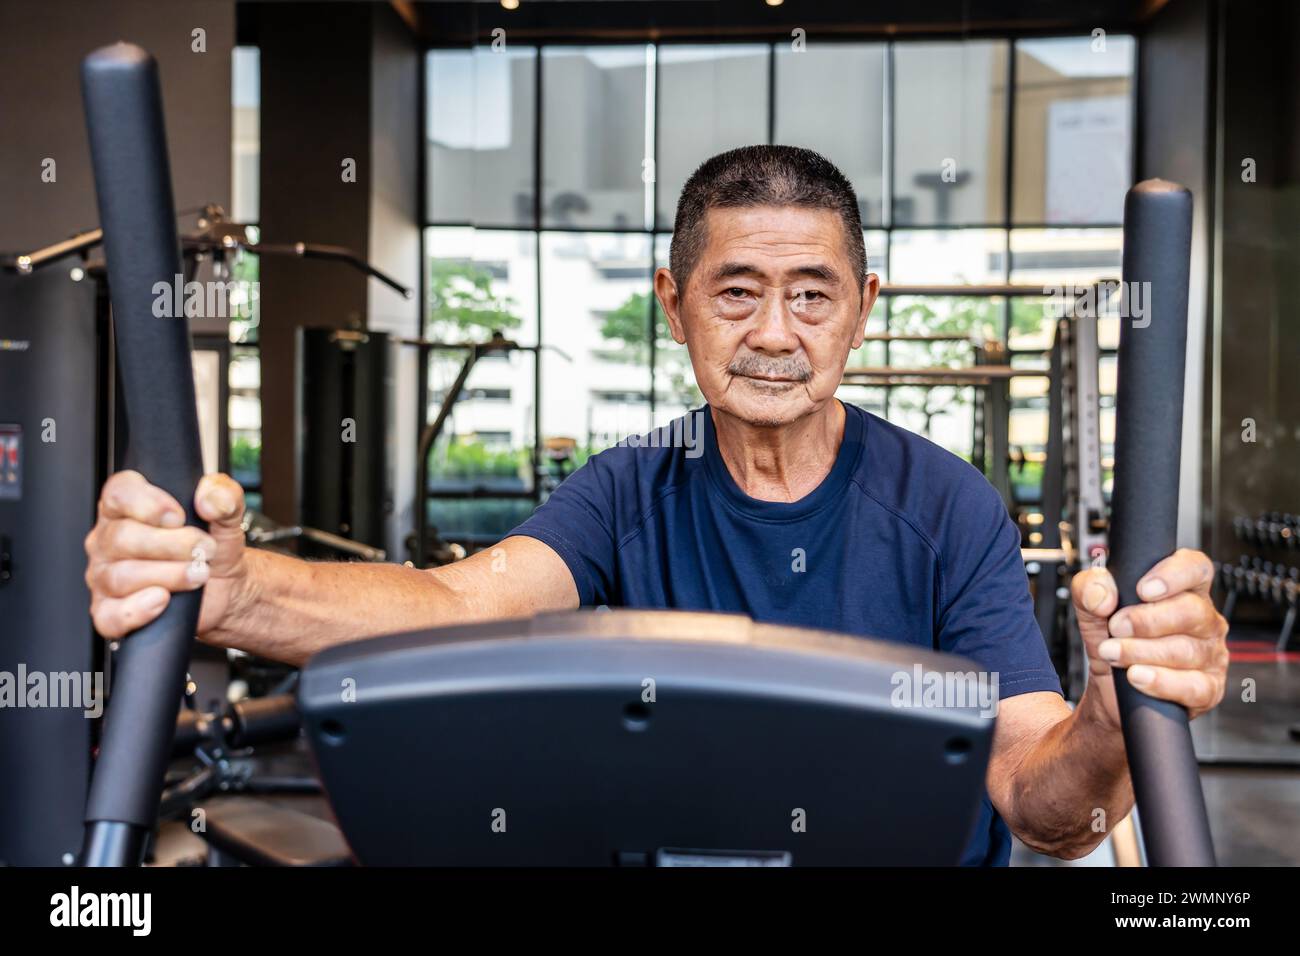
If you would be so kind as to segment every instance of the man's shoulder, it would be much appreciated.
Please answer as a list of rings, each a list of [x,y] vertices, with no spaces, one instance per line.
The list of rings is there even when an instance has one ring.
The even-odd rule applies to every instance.
[[[856,406],[849,406],[863,418],[863,450],[853,480],[861,492],[881,506],[903,518],[935,542],[964,518],[1006,511],[1001,498],[982,473],[966,460],[926,438]]]
[[[704,408],[689,411],[663,425],[647,432],[622,436],[609,447],[593,455],[563,483],[572,491],[585,490],[589,496],[604,498],[623,521],[635,521],[638,516],[653,508],[659,500],[684,486],[695,472],[693,465],[704,453],[705,441]]]

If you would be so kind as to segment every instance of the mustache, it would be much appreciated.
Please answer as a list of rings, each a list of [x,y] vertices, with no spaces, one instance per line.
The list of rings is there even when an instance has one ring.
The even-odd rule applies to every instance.
[[[806,359],[795,357],[779,359],[754,355],[746,355],[733,360],[727,369],[730,374],[748,377],[769,378],[806,382],[812,377],[812,369]]]

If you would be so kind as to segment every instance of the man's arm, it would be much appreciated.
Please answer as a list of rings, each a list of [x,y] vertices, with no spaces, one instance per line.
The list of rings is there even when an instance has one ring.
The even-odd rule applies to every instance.
[[[109,638],[123,637],[159,615],[173,593],[205,586],[198,636],[204,641],[300,665],[320,648],[397,631],[531,615],[541,611],[577,608],[579,594],[566,564],[547,544],[519,535],[454,565],[426,571],[395,565],[312,562],[246,547],[240,524],[244,508],[242,488],[225,475],[206,476],[196,490],[196,511],[209,525],[208,533],[183,525],[183,514],[175,500],[133,471],[114,474],[102,492],[97,523],[86,539],[87,582],[92,594],[91,612],[98,632]]]
[[[1182,703],[1193,718],[1217,705],[1223,695],[1227,668],[1226,623],[1208,599],[1213,566],[1203,553],[1183,550],[1158,564],[1137,585],[1143,603],[1117,612],[1118,596],[1113,578],[1104,569],[1091,569],[1074,577],[1073,598],[1090,664],[1088,689],[1073,712],[1056,693],[1029,693],[1001,701],[988,777],[990,799],[1016,835],[1034,850],[1066,858],[1077,858],[1090,852],[1131,809],[1134,801],[1111,670],[1113,663],[1129,667],[1129,682],[1152,696]]]

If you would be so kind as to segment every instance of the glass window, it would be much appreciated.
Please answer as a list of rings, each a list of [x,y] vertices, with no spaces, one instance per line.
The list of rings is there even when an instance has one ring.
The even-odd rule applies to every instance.
[[[886,108],[885,103],[886,45],[814,43],[797,52],[786,44],[777,45],[775,72],[775,143],[812,148],[834,162],[854,185],[864,226],[883,224]]]
[[[1124,193],[1132,183],[1132,135],[1134,40],[1126,36],[1026,39],[1016,42],[1013,216],[1017,223],[1044,224],[1110,224],[1121,223]]]
[[[234,345],[231,350],[228,370],[229,402],[228,406],[229,456],[231,475],[244,489],[255,489],[261,486],[261,443],[260,360],[260,352],[257,348],[244,345]]]
[[[656,322],[654,385],[656,405],[654,425],[662,425],[683,414],[688,410],[704,404],[704,398],[697,385],[686,346],[677,344],[671,336],[663,310],[656,299],[654,303]],[[655,266],[667,268],[671,236],[662,234],[655,238]]]
[[[648,107],[653,97],[653,46],[568,47],[543,49],[543,225],[549,227],[640,229],[653,227],[653,132],[648,121],[654,114]]]
[[[942,367],[960,368],[974,365],[975,343],[985,340],[1001,340],[1000,332],[1005,299],[967,296],[960,297],[896,296],[891,307],[890,333],[899,336],[933,336],[942,338],[934,341],[910,341],[905,339],[890,342],[890,365],[911,368]]]
[[[973,406],[976,390],[969,386],[939,386],[925,387],[908,385],[893,387],[888,390],[888,409],[890,421],[925,437],[967,461],[971,460],[973,448]]]
[[[249,508],[260,508],[262,432],[261,426],[259,325],[260,321],[259,256],[241,251],[229,260],[229,280],[236,285],[230,296],[231,309],[228,336],[232,344],[227,372],[228,395],[227,422],[230,475],[246,489]],[[246,224],[247,240],[253,243],[259,242],[260,194],[260,49],[243,45],[232,50],[232,173],[230,215],[232,221]]]
[[[965,368],[975,364],[977,343],[989,339],[999,340],[1005,299],[980,297],[895,296],[891,304],[889,326],[891,335],[903,337],[888,342],[888,366],[911,369]],[[892,418],[970,461],[974,448],[974,405],[981,393],[971,386],[945,384],[940,380],[928,387],[914,386],[890,388],[887,404]],[[919,338],[923,336],[938,337],[930,342]]]
[[[234,222],[257,223],[260,217],[259,201],[260,125],[260,50],[256,47],[241,46],[233,48],[231,65],[232,81],[232,181],[230,214]]]
[[[1008,432],[1008,442],[1012,460],[1010,475],[1014,498],[1021,503],[1042,503],[1042,479],[1049,433],[1049,379],[1045,376],[1018,376],[1010,380],[1009,387],[1011,402]],[[1011,356],[1011,364],[1016,368],[1048,370],[1049,358],[1042,354],[1021,354]]]
[[[1083,287],[1102,279],[1120,279],[1122,262],[1122,234],[1120,229],[1015,229],[1010,233],[1011,281],[1018,284]]]
[[[999,39],[956,42],[908,42],[894,45],[894,128],[893,223],[900,225],[955,225],[1004,222],[1006,91],[1008,43]]]
[[[891,234],[889,253],[890,282],[897,284],[986,284],[1003,282],[1006,251],[1006,234],[1004,230],[962,229],[958,230],[933,230],[895,231]]]
[[[1031,297],[1018,297],[1011,300],[1010,321],[1008,348],[1014,351],[1025,351],[1034,350],[1045,353],[1052,348],[1055,338],[1056,320],[1059,316],[1060,300]]]
[[[677,199],[690,174],[705,160],[728,149],[767,142],[768,106],[767,97],[768,47],[764,45],[664,45],[658,50],[658,86],[656,98],[659,121],[656,168],[659,229],[673,229]]]
[[[427,82],[428,220],[432,222],[531,227],[534,223],[535,49],[509,47],[496,51],[484,46],[471,50],[430,51],[426,59]]]
[[[889,238],[887,232],[880,230],[864,230],[864,245],[867,257],[868,272],[878,275],[882,283],[888,280],[888,258]]]
[[[886,416],[885,398],[888,390],[880,386],[854,384],[850,382],[840,385],[836,391],[836,397],[845,403],[855,405],[882,418]],[[855,364],[851,358],[850,366]]]
[[[890,284],[868,319],[868,339],[847,361],[856,369],[962,367],[973,363],[975,339],[1005,339],[1014,365],[1045,368],[1054,332],[1048,296],[901,295],[907,286],[1019,284],[1046,288],[1084,286],[1121,275],[1119,211],[1131,174],[1135,40],[1111,35],[1102,48],[1089,37],[813,43],[798,51],[788,43],[632,44],[434,51],[427,57],[427,336],[448,341],[480,340],[497,327],[526,346],[544,341],[547,351],[482,359],[465,387],[432,475],[442,492],[433,521],[455,527],[514,523],[514,510],[488,516],[474,501],[450,502],[446,496],[491,474],[498,488],[533,488],[532,448],[543,447],[541,497],[559,473],[628,434],[644,431],[702,403],[687,350],[673,341],[652,290],[653,267],[667,260],[676,202],[688,175],[708,156],[742,145],[770,141],[812,148],[834,161],[852,182],[863,221],[869,268]],[[861,375],[839,388],[841,397],[916,430],[966,458],[971,456],[978,389],[967,386],[864,384]],[[1047,425],[1045,379],[1019,376],[1010,382],[1012,478],[1018,494],[1038,493]],[[464,353],[431,355],[427,416],[446,394]],[[1118,327],[1113,302],[1099,323],[1100,347],[1113,350]],[[1103,427],[1107,427],[1113,375],[1103,359]],[[1013,111],[1014,156],[1005,155]],[[256,309],[244,336],[256,340]]]
[[[537,341],[536,267],[536,233],[433,226],[427,230],[425,337],[432,341],[451,344],[484,341],[496,332],[526,347]],[[444,492],[480,489],[495,492],[528,492],[532,487],[535,353],[521,351],[483,356],[473,367],[430,458],[430,490]],[[467,356],[465,349],[448,348],[429,351],[426,421],[434,420]]]
[[[610,446],[626,436],[647,431],[651,428],[649,354],[651,275],[651,244],[648,236],[592,233],[543,233],[541,244],[542,290],[542,324],[545,342],[565,353],[547,350],[541,356],[543,439],[573,440],[581,457]]]

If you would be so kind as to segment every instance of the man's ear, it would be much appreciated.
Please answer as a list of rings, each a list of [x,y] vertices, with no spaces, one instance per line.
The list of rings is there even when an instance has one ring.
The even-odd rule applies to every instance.
[[[669,269],[662,267],[656,270],[654,278],[654,292],[667,317],[670,333],[677,344],[685,344],[684,328],[681,319],[681,298],[675,281]]]
[[[862,290],[860,310],[855,329],[852,349],[856,350],[862,346],[864,340],[869,314],[877,299],[880,288],[879,276],[873,273],[868,273],[864,280]]]

